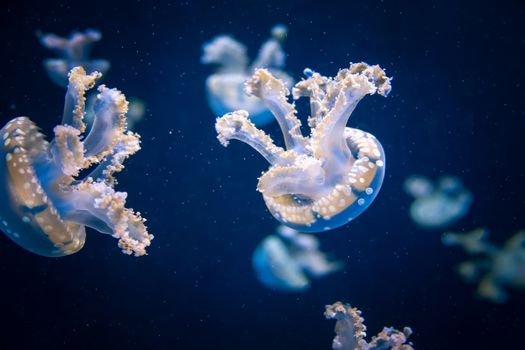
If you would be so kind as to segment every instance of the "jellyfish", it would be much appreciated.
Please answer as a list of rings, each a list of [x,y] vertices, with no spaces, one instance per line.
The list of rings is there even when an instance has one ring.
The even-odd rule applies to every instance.
[[[474,255],[475,259],[464,262],[458,265],[457,272],[468,282],[473,282],[480,281],[476,293],[478,297],[497,303],[503,303],[508,299],[508,295],[504,288],[508,287],[518,289],[525,289],[525,230],[518,232],[506,241],[504,245],[500,248],[486,241],[490,231],[484,228],[479,228],[468,233],[456,233],[448,232],[443,234],[442,240],[445,245],[452,246],[460,246],[469,254]]]
[[[411,328],[406,327],[401,331],[391,327],[384,327],[383,330],[368,343],[365,339],[366,335],[366,327],[363,323],[364,319],[361,316],[361,311],[356,308],[352,308],[349,304],[345,304],[340,302],[335,303],[327,306],[324,314],[327,319],[336,319],[335,331],[337,336],[333,339],[332,349],[337,350],[413,350],[412,344],[407,342],[408,337],[412,334]]]
[[[46,257],[59,257],[75,253],[83,247],[85,240],[85,225],[118,239],[118,245],[125,254],[144,255],[153,237],[147,230],[141,215],[125,207],[127,193],[114,191],[116,181],[114,174],[122,170],[124,160],[140,149],[139,135],[125,130],[128,102],[119,90],[100,85],[98,89],[97,101],[94,107],[95,120],[89,132],[83,137],[86,127],[83,119],[85,112],[85,92],[94,87],[101,73],[95,72],[89,74],[81,67],[75,67],[70,71],[62,122],[54,128],[54,138],[50,143],[45,140],[35,123],[26,117],[13,118],[0,131],[1,146],[0,151],[1,166],[0,170],[1,196],[4,200],[0,208],[0,229],[14,242],[29,251]]]
[[[218,36],[203,46],[203,55],[200,61],[204,64],[214,64],[218,66],[217,71],[206,79],[206,87],[208,95],[208,100],[210,107],[217,116],[239,109],[248,110],[251,120],[257,125],[265,125],[273,120],[272,114],[262,101],[252,96],[247,96],[243,91],[244,82],[250,78],[256,68],[267,68],[275,75],[282,79],[289,88],[293,83],[293,79],[282,70],[285,64],[285,54],[282,49],[282,45],[287,35],[287,28],[283,25],[277,25],[272,28],[272,37],[262,45],[257,57],[250,67],[245,46],[227,34]]]
[[[407,194],[412,195],[415,199],[410,208],[410,215],[413,221],[422,228],[429,229],[443,228],[452,224],[467,214],[473,199],[472,194],[463,185],[460,179],[454,176],[441,176],[435,185],[424,176],[414,175],[407,178],[404,183],[404,189]]]
[[[68,86],[68,72],[73,68],[77,66],[82,66],[88,74],[95,72],[106,73],[110,66],[109,61],[102,59],[89,59],[92,44],[100,40],[102,36],[99,31],[93,29],[89,29],[82,32],[72,32],[69,38],[60,37],[54,34],[37,34],[43,46],[53,50],[62,58],[54,59],[45,59],[44,66],[49,76],[53,82],[62,87]]]
[[[333,229],[347,223],[362,213],[377,196],[383,181],[385,166],[385,154],[379,141],[371,134],[358,129],[346,127],[347,121],[360,100],[367,94],[387,95],[391,89],[390,80],[379,66],[370,66],[365,63],[358,63],[340,71],[335,78],[328,78],[309,70],[305,70],[306,79],[296,84],[292,91],[294,100],[307,95],[310,99],[311,115],[307,121],[311,130],[309,138],[302,135],[294,104],[287,102],[289,91],[283,82],[275,77],[267,69],[258,69],[246,85],[246,92],[261,99],[277,119],[283,134],[286,149],[276,146],[271,138],[248,119],[249,112],[243,110],[232,112],[217,119],[216,126],[219,141],[226,147],[233,138],[247,143],[260,153],[270,164],[269,170],[260,176],[257,189],[262,195],[266,205],[272,215],[283,224],[302,232],[319,232]]]
[[[256,249],[253,255],[252,262],[254,268],[258,279],[263,285],[271,289],[283,292],[298,292],[307,289],[310,285],[310,278],[318,278],[342,269],[343,263],[330,260],[326,254],[319,250],[319,241],[312,235],[300,233],[286,226],[279,226],[277,229],[277,235],[270,235],[263,240]]]

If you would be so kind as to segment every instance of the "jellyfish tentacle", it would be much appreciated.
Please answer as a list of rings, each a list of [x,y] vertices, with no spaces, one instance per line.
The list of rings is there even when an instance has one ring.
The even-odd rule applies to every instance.
[[[94,120],[93,125],[89,133],[83,141],[85,150],[85,158],[92,158],[99,160],[107,155],[124,134],[126,127],[126,121],[125,114],[128,109],[128,102],[122,93],[116,89],[109,89],[102,84],[98,89],[99,93],[94,108]]]
[[[77,129],[81,132],[85,131],[86,126],[83,120],[85,113],[85,105],[86,101],[85,92],[94,87],[96,80],[100,78],[102,74],[98,72],[93,72],[90,74],[86,74],[85,68],[79,66],[72,69],[68,74],[69,83],[66,94],[63,116],[62,120],[62,124],[71,126]]]
[[[286,151],[280,147],[276,146],[271,138],[264,132],[256,128],[254,124],[248,119],[248,112],[242,110],[230,113],[222,117],[217,119],[216,130],[218,134],[218,138],[222,145],[227,146],[232,138],[248,144],[258,152],[272,165],[287,163],[288,156]]]
[[[287,96],[289,95],[289,91],[283,82],[275,77],[266,69],[257,69],[252,77],[245,83],[245,91],[248,95],[259,97],[273,114],[277,120],[282,131],[287,150],[293,150],[303,154],[306,140],[301,133],[301,121],[297,118],[295,107],[287,101]]]

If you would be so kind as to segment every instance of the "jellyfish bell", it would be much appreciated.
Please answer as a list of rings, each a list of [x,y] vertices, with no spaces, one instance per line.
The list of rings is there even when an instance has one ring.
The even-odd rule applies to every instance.
[[[390,80],[379,66],[370,66],[364,63],[357,63],[339,72],[335,78],[327,78],[310,70],[306,79],[296,84],[291,93],[295,100],[303,96],[309,97],[311,113],[308,123],[311,131],[309,137],[302,136],[301,123],[297,117],[295,106],[287,100],[289,91],[283,82],[266,69],[258,69],[246,84],[246,93],[261,99],[276,118],[282,131],[286,148],[276,146],[268,135],[254,125],[248,118],[249,112],[242,110],[229,113],[217,119],[216,126],[219,141],[226,147],[232,138],[247,143],[260,153],[270,164],[269,169],[259,177],[258,188],[271,214],[281,223],[299,231],[308,232],[320,232],[336,228],[349,222],[366,210],[376,197],[382,185],[385,169],[385,153],[379,141],[371,134],[358,129],[346,127],[347,121],[361,99],[368,94],[387,95],[391,89]]]
[[[82,67],[75,67],[69,74],[69,81],[62,123],[54,128],[54,138],[49,144],[33,122],[25,117],[14,118],[0,130],[1,145],[0,150],[0,192],[5,200],[0,207],[0,228],[8,237],[27,250],[40,255],[54,257],[72,254],[81,249],[85,241],[85,225],[117,238],[119,246],[125,254],[144,255],[153,237],[146,231],[145,220],[140,215],[125,207],[127,193],[114,191],[115,180],[114,174],[124,168],[123,161],[140,149],[139,135],[125,131],[127,102],[123,94],[115,89],[99,86],[94,109],[94,122],[86,136],[81,135],[87,130],[83,118],[85,114],[86,91],[94,87],[96,79],[100,77],[100,73],[95,72],[88,75]],[[91,172],[82,178],[80,174],[88,168]]]

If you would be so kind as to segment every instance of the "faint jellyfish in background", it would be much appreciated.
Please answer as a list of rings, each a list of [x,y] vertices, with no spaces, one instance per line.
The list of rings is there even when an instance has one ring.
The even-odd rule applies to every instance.
[[[272,114],[261,100],[253,96],[249,96],[244,93],[244,84],[251,76],[257,68],[267,68],[276,76],[284,81],[285,85],[289,88],[293,85],[293,79],[283,71],[286,56],[281,46],[287,35],[287,28],[283,25],[276,25],[272,30],[272,37],[262,45],[257,57],[249,67],[245,46],[228,35],[219,35],[210,42],[203,45],[203,55],[200,60],[204,64],[213,64],[217,66],[216,72],[208,77],[206,81],[207,94],[210,107],[217,116],[240,109],[247,110],[250,114],[251,121],[258,125],[264,125],[274,120]]]
[[[4,203],[0,205],[0,229],[12,240],[27,250],[43,256],[56,257],[72,254],[80,250],[85,243],[85,225],[118,239],[118,246],[127,254],[144,255],[153,237],[148,233],[141,214],[125,207],[127,193],[114,191],[116,181],[113,175],[124,168],[123,161],[140,149],[139,135],[125,130],[128,103],[121,91],[100,85],[94,109],[95,120],[89,132],[84,136],[86,129],[84,121],[85,93],[94,86],[101,73],[95,72],[88,75],[82,67],[75,67],[70,71],[62,123],[54,128],[55,139],[48,143],[36,125],[26,117],[14,118],[0,130],[2,142],[0,149],[0,169],[1,197]]]
[[[287,101],[289,91],[283,82],[275,77],[267,69],[258,69],[246,85],[246,92],[261,99],[277,119],[283,134],[286,149],[276,146],[271,138],[248,119],[249,112],[243,110],[232,112],[217,119],[216,126],[219,141],[226,147],[233,138],[249,144],[270,163],[270,167],[259,179],[258,187],[271,214],[282,223],[297,230],[307,232],[318,232],[333,229],[346,224],[366,210],[378,194],[383,181],[385,168],[385,156],[382,146],[373,135],[358,129],[346,127],[347,121],[360,100],[366,95],[379,94],[385,97],[391,90],[390,80],[379,66],[370,66],[365,63],[358,63],[340,71],[335,78],[327,78],[308,69],[305,70],[306,79],[297,83],[292,91],[294,100],[306,95],[310,99],[311,115],[308,121],[311,132],[309,138],[302,135],[294,104]]]
[[[413,350],[412,343],[407,343],[407,339],[412,333],[411,328],[406,327],[401,331],[391,327],[384,327],[383,330],[368,343],[365,338],[366,336],[366,327],[363,323],[364,319],[361,316],[361,311],[356,308],[352,308],[349,304],[344,304],[340,302],[335,303],[327,306],[324,314],[327,319],[336,319],[335,331],[337,336],[333,339],[332,349],[337,350]]]
[[[429,229],[433,229],[444,228],[452,224],[467,214],[473,199],[471,192],[464,187],[460,179],[454,176],[443,176],[438,179],[435,184],[425,177],[417,175],[414,175],[407,178],[403,184],[405,192],[415,198],[414,202],[410,205],[410,215],[413,221],[422,228]]]
[[[44,60],[44,66],[50,78],[59,86],[66,88],[68,84],[68,74],[71,69],[78,66],[82,66],[87,73],[98,72],[105,75],[110,67],[109,61],[102,59],[89,59],[90,50],[93,43],[101,40],[102,36],[99,31],[92,29],[88,29],[83,32],[72,32],[69,38],[63,38],[53,34],[45,34],[37,33],[40,41],[44,46],[57,52],[63,59],[48,59]],[[145,112],[145,103],[140,99],[131,97],[128,102],[127,125],[127,130],[133,130],[136,123],[143,119]],[[94,107],[97,100],[97,93],[86,95],[85,109],[86,113],[84,120],[89,130],[93,123],[94,119]]]
[[[68,38],[60,37],[54,34],[45,34],[37,33],[39,39],[43,46],[56,52],[62,58],[52,59],[45,59],[44,66],[50,78],[57,84],[62,87],[68,86],[68,72],[75,67],[82,66],[87,73],[98,72],[105,75],[110,66],[109,61],[102,59],[92,59],[89,57],[92,44],[100,40],[102,36],[98,30],[88,29],[83,32],[72,32]]]
[[[262,284],[271,289],[284,292],[297,292],[302,291],[309,287],[311,278],[319,278],[323,276],[339,270],[343,268],[343,263],[330,260],[326,254],[319,250],[319,241],[312,235],[300,233],[286,226],[279,226],[276,231],[277,235],[270,235],[263,240],[256,249],[253,255],[252,262],[258,279]]]
[[[450,246],[460,246],[469,254],[474,255],[475,259],[461,263],[457,268],[458,273],[468,282],[473,282],[480,281],[477,291],[477,295],[482,298],[498,303],[506,302],[508,296],[504,288],[525,289],[525,231],[520,231],[506,241],[504,245],[500,248],[486,241],[489,231],[483,228],[480,228],[468,233],[443,233],[442,240],[444,244]]]

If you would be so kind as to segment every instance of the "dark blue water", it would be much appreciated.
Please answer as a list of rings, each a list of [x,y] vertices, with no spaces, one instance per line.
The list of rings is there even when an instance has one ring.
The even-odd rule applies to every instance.
[[[104,36],[94,48],[92,57],[108,59],[113,65],[103,81],[147,102],[147,116],[136,128],[142,136],[142,150],[126,162],[126,169],[119,177],[118,189],[129,192],[128,204],[142,213],[155,237],[147,257],[135,258],[121,254],[114,239],[89,230],[86,246],[78,254],[53,260],[30,254],[0,234],[0,349],[44,348],[231,349],[330,349],[334,323],[323,318],[324,305],[340,300],[362,308],[370,336],[386,325],[413,327],[412,339],[417,349],[518,349],[524,347],[519,337],[524,325],[525,294],[512,291],[508,303],[499,306],[473,297],[475,286],[464,283],[452,268],[467,257],[462,251],[441,245],[439,231],[420,231],[407,214],[411,199],[401,191],[404,177],[416,173],[434,177],[444,174],[458,174],[475,197],[471,212],[451,229],[467,231],[483,225],[492,230],[492,239],[498,243],[525,226],[523,141],[525,101],[524,88],[525,8],[520,1],[440,1],[436,2],[388,1],[337,2],[265,1],[207,3],[185,2],[160,3],[91,1],[53,4],[13,2],[1,6],[0,25],[2,36],[0,62],[0,117],[2,125],[14,116],[30,116],[48,136],[61,118],[64,91],[49,80],[42,66],[42,59],[54,56],[36,40],[35,30],[66,35],[71,31],[97,27]],[[268,167],[263,159],[246,145],[235,143],[225,150],[215,139],[214,116],[206,104],[204,82],[211,69],[199,63],[202,44],[220,33],[230,33],[249,47],[251,58],[276,22],[288,25],[287,70],[298,79],[305,66],[330,76],[353,60],[382,65],[393,78],[393,90],[386,100],[376,95],[362,100],[348,125],[370,131],[381,141],[387,153],[387,172],[381,193],[365,213],[347,226],[319,235],[324,249],[347,262],[346,270],[315,281],[311,289],[301,294],[280,294],[267,290],[256,281],[249,259],[256,245],[277,226],[255,189],[259,173]],[[276,123],[266,130],[278,132]]]

